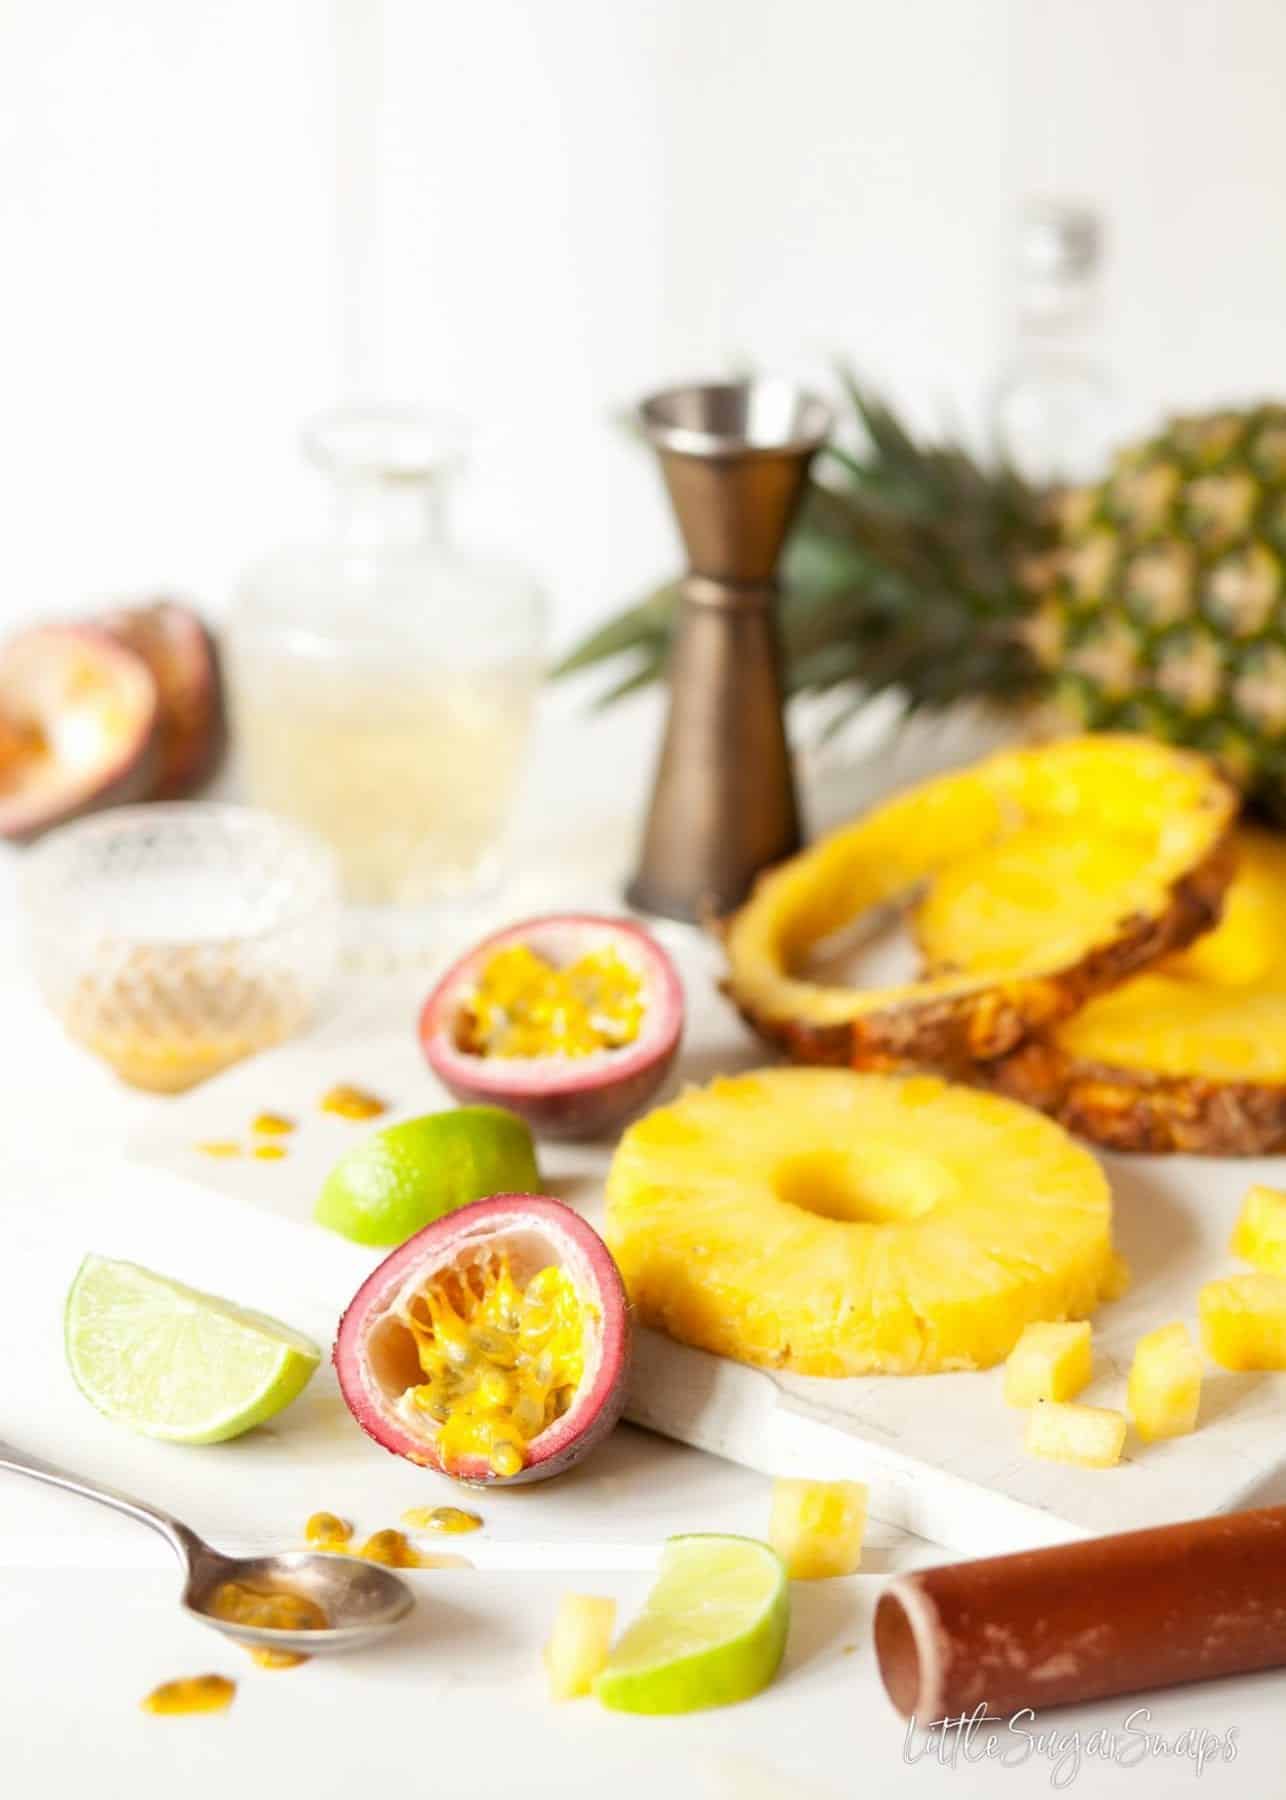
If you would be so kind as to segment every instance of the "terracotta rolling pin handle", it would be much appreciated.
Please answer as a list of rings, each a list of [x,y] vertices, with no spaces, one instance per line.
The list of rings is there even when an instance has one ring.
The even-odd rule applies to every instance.
[[[1007,1719],[1026,1707],[1037,1710],[1286,1664],[1286,1506],[1225,1515],[1001,1557],[917,1571],[896,1578],[880,1596],[875,1619],[875,1647],[884,1684],[898,1712],[924,1722],[971,1713],[983,1702],[989,1715]]]

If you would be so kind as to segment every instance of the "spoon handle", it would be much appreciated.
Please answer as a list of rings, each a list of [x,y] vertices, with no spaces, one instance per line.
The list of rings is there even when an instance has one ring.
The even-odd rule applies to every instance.
[[[186,1526],[166,1513],[120,1491],[71,1472],[0,1439],[0,1469],[22,1474],[99,1502],[146,1524],[166,1538],[184,1565],[190,1568],[199,1541]]]

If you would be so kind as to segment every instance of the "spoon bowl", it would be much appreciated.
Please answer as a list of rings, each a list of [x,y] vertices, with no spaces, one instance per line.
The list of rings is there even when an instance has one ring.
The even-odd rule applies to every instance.
[[[192,1616],[246,1647],[308,1655],[339,1653],[364,1647],[381,1638],[413,1609],[415,1599],[408,1585],[388,1568],[344,1555],[320,1552],[293,1552],[249,1558],[229,1558],[202,1544],[196,1548],[181,1599],[182,1607]],[[299,1595],[319,1606],[329,1623],[326,1628],[291,1630],[250,1625],[218,1616],[212,1609],[217,1591],[229,1581],[260,1591]]]
[[[344,1555],[313,1550],[240,1558],[217,1552],[185,1524],[148,1503],[67,1470],[0,1439],[0,1469],[21,1474],[97,1501],[144,1523],[167,1539],[186,1572],[181,1602],[184,1612],[248,1648],[307,1656],[356,1650],[383,1638],[412,1611],[416,1598],[408,1585],[387,1567]],[[260,1593],[290,1594],[314,1603],[326,1617],[325,1628],[291,1630],[254,1625],[218,1616],[213,1609],[220,1586],[234,1582]]]

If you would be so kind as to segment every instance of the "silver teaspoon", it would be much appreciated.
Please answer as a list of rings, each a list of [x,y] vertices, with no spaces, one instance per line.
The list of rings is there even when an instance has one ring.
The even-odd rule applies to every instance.
[[[186,1571],[181,1604],[190,1615],[249,1648],[312,1655],[349,1651],[378,1641],[408,1615],[416,1603],[410,1587],[388,1568],[341,1555],[307,1551],[248,1558],[227,1557],[209,1546],[188,1527],[161,1510],[97,1482],[93,1482],[0,1440],[0,1469],[23,1474],[106,1505],[150,1526],[166,1538]],[[320,1607],[328,1622],[326,1628],[287,1630],[252,1625],[217,1616],[211,1611],[217,1592],[227,1583],[238,1583],[255,1590],[299,1595]]]

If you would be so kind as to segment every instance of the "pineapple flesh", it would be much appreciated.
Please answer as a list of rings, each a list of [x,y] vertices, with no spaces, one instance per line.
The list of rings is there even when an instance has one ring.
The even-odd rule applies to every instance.
[[[1005,752],[902,793],[764,876],[727,928],[728,991],[751,1024],[799,1061],[882,1068],[896,1062],[946,1063],[1001,1054],[1033,1028],[1052,1025],[1090,995],[1209,928],[1230,872],[1225,840],[1235,809],[1234,795],[1208,761],[1135,739],[1094,737]],[[966,938],[969,956],[932,953],[925,979],[890,989],[846,985],[826,973],[849,937],[874,910],[906,904],[929,887],[920,922],[929,937]]]
[[[1089,1468],[1107,1468],[1119,1463],[1127,1432],[1127,1421],[1119,1411],[1071,1402],[1040,1402],[1028,1415],[1024,1444],[1028,1454]]]
[[[1028,1408],[1042,1401],[1064,1401],[1072,1399],[1091,1381],[1093,1370],[1091,1328],[1087,1321],[1032,1324],[1026,1327],[1005,1365],[1004,1398],[1009,1405]]]
[[[774,1480],[769,1541],[786,1566],[789,1577],[800,1580],[825,1579],[853,1574],[859,1569],[867,1515],[868,1489],[864,1483],[848,1481],[813,1481],[789,1478]]]
[[[1178,1323],[1157,1329],[1141,1338],[1136,1346],[1127,1387],[1128,1412],[1142,1440],[1149,1442],[1190,1433],[1196,1426],[1200,1405],[1203,1374],[1202,1360],[1184,1324]]]
[[[998,1068],[1001,1089],[1052,1112],[1077,1133],[1116,1148],[1220,1154],[1267,1154],[1286,1146],[1286,942],[1280,924],[1286,913],[1286,842],[1261,830],[1243,829],[1234,838],[1237,866],[1219,927],[1155,969],[1136,976],[1058,1025],[1045,1040],[1022,1047]],[[969,966],[962,933],[941,931],[942,907],[921,930],[932,939],[932,954],[950,953]]]
[[[1260,1185],[1253,1185],[1248,1191],[1232,1236],[1230,1247],[1233,1254],[1264,1272],[1286,1275],[1286,1192]]]
[[[584,1696],[591,1691],[594,1679],[607,1661],[615,1624],[616,1602],[612,1598],[568,1593],[562,1597],[549,1642],[545,1646],[544,1657],[552,1698],[562,1700]]]
[[[1286,1276],[1266,1272],[1215,1280],[1203,1286],[1198,1300],[1204,1345],[1210,1358],[1226,1369],[1238,1371],[1286,1369]]]
[[[607,1184],[606,1236],[641,1322],[694,1346],[749,1363],[829,1377],[985,1368],[1005,1359],[1029,1323],[1087,1317],[1121,1278],[1112,1245],[1110,1192],[1098,1162],[1051,1121],[1010,1101],[921,1075],[903,1077],[776,1067],[695,1088],[631,1126],[616,1149]]]

